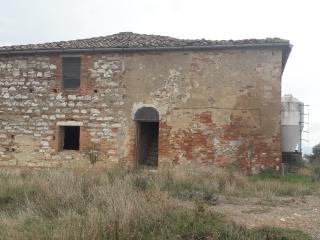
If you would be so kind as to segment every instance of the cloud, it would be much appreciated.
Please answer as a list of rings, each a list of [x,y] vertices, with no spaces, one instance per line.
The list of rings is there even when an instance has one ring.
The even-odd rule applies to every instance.
[[[3,46],[9,46],[14,45],[14,43],[6,42],[0,42],[0,47]]]

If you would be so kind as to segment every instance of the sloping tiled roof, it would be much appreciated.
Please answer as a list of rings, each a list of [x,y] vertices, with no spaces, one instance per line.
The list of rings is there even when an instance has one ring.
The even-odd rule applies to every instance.
[[[124,32],[107,36],[96,37],[92,38],[76,40],[55,42],[39,44],[17,45],[0,47],[0,53],[8,52],[7,53],[19,51],[49,50],[80,49],[93,49],[97,50],[102,49],[142,49],[152,48],[197,47],[224,46],[257,45],[278,45],[280,44],[289,45],[289,41],[277,38],[257,39],[233,40],[228,40],[216,41],[201,39],[197,40],[179,39],[171,37],[156,35],[139,34],[130,32]]]

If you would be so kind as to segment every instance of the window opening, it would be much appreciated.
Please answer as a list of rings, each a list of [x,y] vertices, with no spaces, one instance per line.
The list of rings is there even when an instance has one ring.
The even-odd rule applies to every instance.
[[[61,133],[60,133],[62,137],[61,140],[63,140],[62,149],[65,150],[79,150],[80,131],[80,127],[78,126],[62,126],[61,129]]]
[[[66,89],[76,89],[80,87],[80,76],[81,58],[79,57],[64,57],[62,60],[63,80],[63,88]]]

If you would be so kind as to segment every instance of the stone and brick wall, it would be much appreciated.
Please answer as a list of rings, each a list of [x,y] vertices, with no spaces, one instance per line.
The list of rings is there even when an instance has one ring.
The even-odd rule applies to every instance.
[[[0,166],[30,166],[34,167],[49,166],[58,167],[89,166],[88,153],[93,147],[100,153],[97,165],[106,166],[119,163],[135,167],[136,126],[133,117],[136,110],[144,106],[151,106],[157,109],[160,115],[159,148],[159,166],[191,163],[224,165],[233,164],[245,169],[254,170],[269,167],[277,168],[280,163],[280,110],[282,59],[282,50],[277,48],[233,50],[140,52],[93,54],[80,54],[81,60],[81,80],[80,89],[76,91],[66,91],[62,89],[62,57],[68,55],[24,55],[0,56]],[[59,151],[59,131],[61,122],[77,122],[80,126],[80,151]]]

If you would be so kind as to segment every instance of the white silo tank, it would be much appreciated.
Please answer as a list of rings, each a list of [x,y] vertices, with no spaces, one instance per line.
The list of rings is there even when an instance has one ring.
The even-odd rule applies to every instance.
[[[304,104],[300,101],[291,95],[285,95],[282,99],[281,124],[282,146],[282,152],[293,152],[300,149],[301,140],[301,136],[303,128],[304,116]]]

